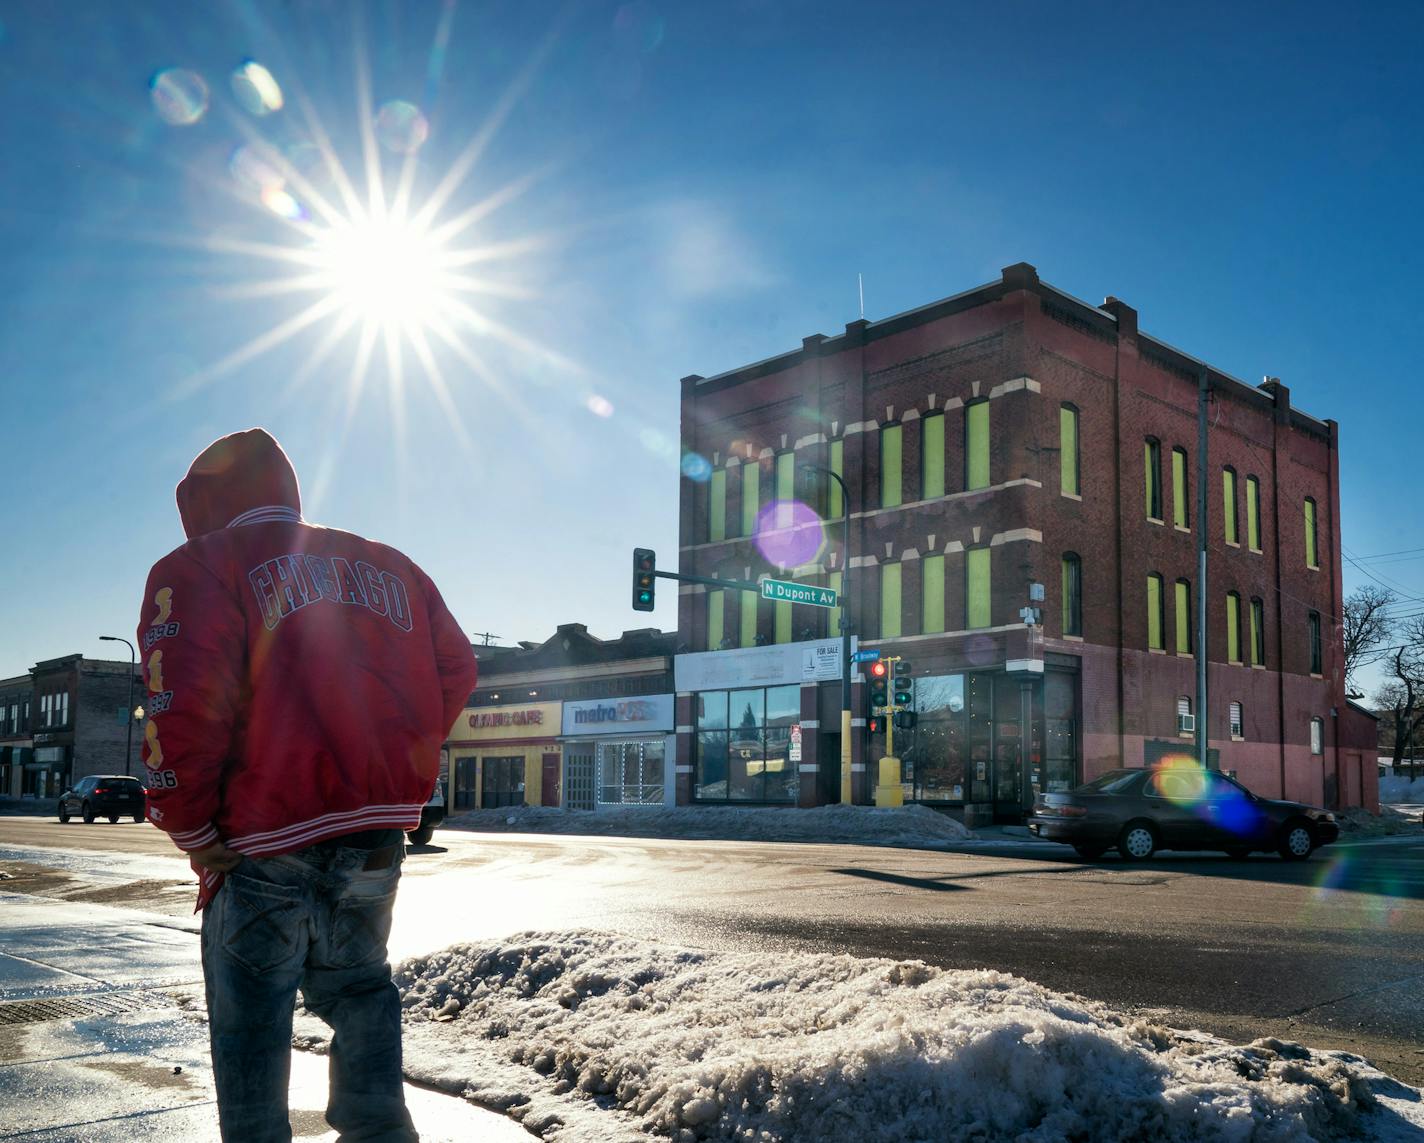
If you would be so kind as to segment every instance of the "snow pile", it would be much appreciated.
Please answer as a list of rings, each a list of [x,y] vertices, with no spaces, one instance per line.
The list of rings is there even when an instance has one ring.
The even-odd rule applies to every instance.
[[[1379,795],[1381,802],[1392,803],[1424,803],[1424,778],[1417,778],[1411,781],[1408,777],[1400,775],[1379,778]]]
[[[406,962],[396,973],[406,1012],[406,1069],[410,1077],[503,1109],[548,1141],[639,1139],[900,1143],[906,1140],[1180,1140],[1261,1141],[1411,1138],[1424,1127],[1418,1092],[1385,1077],[1357,1057],[1266,1039],[1243,1047],[1118,1016],[1102,1005],[1057,993],[996,971],[947,971],[920,963],[822,954],[709,953],[600,933],[525,934],[504,943],[458,946]]]
[[[469,811],[446,818],[445,827],[476,831],[526,832],[639,837],[811,842],[838,844],[875,844],[912,848],[941,846],[973,837],[959,821],[923,806],[892,808],[834,805],[812,808],[689,806],[667,807],[655,806],[580,812],[548,807],[523,806]]]
[[[1342,839],[1348,841],[1369,838],[1424,833],[1424,824],[1421,820],[1421,808],[1401,803],[1393,804],[1382,802],[1378,816],[1358,807],[1346,808],[1336,814],[1342,833]]]

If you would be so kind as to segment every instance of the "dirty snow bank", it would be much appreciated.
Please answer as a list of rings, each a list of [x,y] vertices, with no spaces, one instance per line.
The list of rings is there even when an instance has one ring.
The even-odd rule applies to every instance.
[[[1417,1138],[1424,1125],[1418,1092],[1385,1077],[1356,1056],[1310,1050],[1271,1038],[1244,1047],[1119,1016],[1100,1004],[1055,993],[1003,972],[939,970],[923,964],[825,954],[712,953],[600,933],[524,934],[503,943],[457,946],[406,962],[396,973],[405,1008],[406,1071],[410,1077],[503,1109],[549,1141],[640,1139],[898,1143],[909,1140],[1218,1140],[1223,1142]]]
[[[1413,779],[1400,775],[1379,778],[1379,795],[1381,802],[1396,803],[1424,803],[1424,778]]]
[[[812,808],[727,807],[712,806],[646,807],[592,811],[568,811],[552,807],[514,807],[469,811],[446,818],[445,827],[476,831],[522,832],[676,838],[867,844],[907,847],[933,847],[964,840],[973,836],[960,822],[923,806],[892,808],[835,805]]]

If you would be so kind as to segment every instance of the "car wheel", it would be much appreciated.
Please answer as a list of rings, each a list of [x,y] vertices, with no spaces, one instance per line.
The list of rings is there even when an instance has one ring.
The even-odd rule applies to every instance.
[[[1073,847],[1079,856],[1087,860],[1095,860],[1103,855],[1106,851],[1108,847],[1104,845],[1098,845],[1080,844]]]
[[[134,823],[142,823],[144,820],[144,814],[134,814],[132,819]]]
[[[1250,856],[1251,850],[1240,847],[1234,847],[1226,850],[1228,856],[1235,860],[1243,860]]]
[[[1156,833],[1150,823],[1141,821],[1127,823],[1119,837],[1117,847],[1123,858],[1130,861],[1145,860],[1151,857],[1158,845]]]
[[[423,825],[407,833],[408,838],[411,843],[417,845],[425,845],[432,839],[434,830],[434,825]]]
[[[1308,859],[1315,847],[1314,837],[1307,822],[1296,820],[1286,823],[1281,832],[1278,848],[1282,858],[1286,860],[1302,861]]]
[[[66,824],[71,820],[71,816],[63,802],[58,805],[58,819],[61,824]]]
[[[119,819],[119,815],[109,815],[108,819],[111,824],[117,824]]]
[[[86,800],[81,807],[83,821],[87,824],[92,824],[95,819],[95,813],[93,808]]]

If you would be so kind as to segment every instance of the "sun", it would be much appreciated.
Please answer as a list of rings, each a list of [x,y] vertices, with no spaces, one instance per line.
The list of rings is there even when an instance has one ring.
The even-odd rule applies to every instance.
[[[342,219],[315,234],[313,242],[313,286],[336,301],[339,314],[368,328],[409,330],[418,328],[450,307],[451,294],[462,284],[449,273],[450,254],[430,229],[402,215]]]

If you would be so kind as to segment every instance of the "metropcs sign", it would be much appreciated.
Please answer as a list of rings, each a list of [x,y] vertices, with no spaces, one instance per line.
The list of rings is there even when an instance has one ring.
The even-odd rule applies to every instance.
[[[832,589],[812,585],[769,579],[764,579],[759,582],[761,598],[779,602],[787,602],[829,608],[837,607],[837,592]]]

